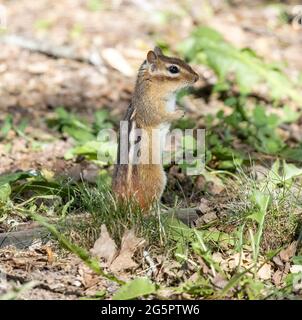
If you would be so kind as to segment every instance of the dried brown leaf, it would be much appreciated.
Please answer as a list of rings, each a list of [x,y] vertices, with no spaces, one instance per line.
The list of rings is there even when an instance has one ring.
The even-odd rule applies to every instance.
[[[206,213],[211,211],[211,209],[209,205],[210,203],[210,201],[204,198],[203,197],[200,201],[200,203],[198,208],[202,213]]]
[[[205,214],[202,216],[202,220],[206,223],[209,223],[217,219],[217,216],[215,212],[211,211],[212,212],[209,212]]]
[[[295,241],[291,243],[287,248],[282,250],[279,255],[282,260],[282,261],[287,262],[293,257],[296,251],[297,243],[296,241]]]
[[[135,252],[138,248],[142,246],[145,241],[145,240],[141,238],[137,238],[135,235],[134,229],[130,229],[132,230],[126,230],[122,239],[121,247],[120,251],[118,255],[115,259],[110,266],[110,270],[114,272],[118,272],[119,271],[133,268],[137,266],[136,262],[132,259],[133,256]]]
[[[265,264],[259,269],[257,273],[258,277],[262,280],[267,280],[271,279],[272,272],[271,267],[271,265],[266,263],[267,264]]]
[[[272,259],[273,261],[279,269],[282,269],[280,270],[284,269],[284,265],[282,261],[279,256],[276,256]]]
[[[109,265],[112,261],[116,255],[117,251],[117,249],[116,245],[114,241],[110,236],[107,230],[106,225],[103,224],[101,227],[101,232],[100,237],[96,240],[92,249],[90,250],[93,255],[99,258],[101,258],[105,259],[108,264]]]
[[[219,289],[223,289],[228,283],[228,282],[222,275],[218,274],[211,280],[211,281],[214,286]]]
[[[282,281],[283,275],[284,273],[282,271],[278,270],[273,274],[272,278],[273,282],[276,286],[280,286],[280,285]]]

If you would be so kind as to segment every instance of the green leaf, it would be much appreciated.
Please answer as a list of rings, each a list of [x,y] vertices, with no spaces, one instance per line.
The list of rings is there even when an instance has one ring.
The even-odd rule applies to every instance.
[[[188,245],[194,240],[194,236],[193,229],[190,228],[182,222],[176,218],[172,216],[173,217],[168,217],[165,219],[163,224],[168,238],[176,242],[176,247],[174,253],[176,257],[177,261],[179,258],[178,254],[185,255]]]
[[[299,256],[295,256],[292,258],[293,264],[297,264],[302,265],[302,256],[301,255]]]
[[[204,27],[199,27],[192,33],[191,37],[182,44],[179,49],[188,59],[198,63],[206,64],[214,70],[218,77],[218,82],[226,82],[227,78],[230,74],[234,74],[238,85],[242,93],[248,93],[255,89],[259,84],[266,83],[270,89],[269,92],[272,98],[277,99],[288,97],[301,104],[302,102],[302,95],[293,83],[288,79],[286,75],[273,65],[264,63],[262,59],[257,56],[251,49],[238,49],[225,41],[219,33],[212,29]]]
[[[84,131],[92,133],[92,129],[85,123],[78,118],[77,116],[72,113],[70,113],[63,108],[64,107],[60,107],[55,110],[56,116],[55,118],[50,119],[47,121],[49,126],[51,127],[55,127],[60,130],[68,130],[67,127]]]
[[[112,124],[110,121],[110,115],[108,110],[100,110],[96,112],[95,113],[95,117],[94,124],[96,131],[98,131],[103,129],[112,128]]]
[[[295,178],[301,175],[302,175],[302,168],[298,168],[293,164],[287,164],[284,160],[283,165],[283,177],[285,181],[289,180],[293,178]]]
[[[172,239],[177,242],[182,244],[195,241],[196,235],[200,234],[201,237],[205,240],[214,242],[218,244],[221,243],[228,244],[233,246],[235,244],[233,235],[229,234],[219,231],[199,230],[193,229],[189,227],[179,220],[175,218],[168,218],[165,222],[165,228],[170,239]]]
[[[301,113],[299,112],[294,111],[292,108],[287,105],[286,104],[283,108],[283,115],[281,117],[280,122],[283,123],[291,123],[297,121],[301,115]]]
[[[69,159],[73,158],[73,156],[77,155],[81,155],[86,157],[90,160],[97,160],[100,165],[106,165],[109,163],[113,163],[116,157],[117,148],[117,144],[116,144],[109,142],[103,142],[92,140],[93,141],[89,141],[82,145],[80,145],[76,147],[71,150],[68,150],[65,155],[64,154],[65,159]]]
[[[253,116],[254,122],[256,126],[262,126],[267,124],[267,118],[265,110],[263,106],[259,106],[259,105],[255,107],[253,111]]]
[[[196,123],[195,121],[190,118],[180,118],[173,126],[172,124],[172,129],[177,128],[181,129],[182,130],[189,129],[193,129],[195,127]]]
[[[264,138],[262,141],[262,149],[261,147],[260,150],[261,152],[261,149],[266,153],[271,154],[275,154],[282,148],[282,144],[281,140],[277,139],[276,140],[271,137],[267,139]]]
[[[33,177],[37,177],[39,174],[39,173],[32,171],[23,171],[21,172],[13,173],[2,175],[0,177],[0,186],[5,185],[5,184],[14,182],[19,180]]]
[[[289,160],[296,161],[301,161],[302,159],[302,146],[294,148],[286,147],[286,148],[282,150],[281,155],[285,158]]]
[[[226,244],[232,246],[236,245],[235,244],[235,239],[233,234],[228,234],[221,231],[217,231],[201,230],[203,231],[196,230],[197,233],[201,233],[205,241],[212,241],[218,244]]]
[[[266,213],[270,198],[270,196],[265,194],[262,192],[258,190],[255,190],[253,194],[253,199],[255,203],[259,208],[261,213],[264,214]]]
[[[155,284],[151,282],[148,278],[134,278],[136,279],[132,280],[124,285],[113,295],[112,299],[115,300],[128,300],[137,298],[143,296],[149,295],[156,292],[156,288]]]
[[[95,137],[91,132],[86,130],[87,129],[83,129],[71,126],[64,126],[62,129],[62,131],[70,136],[79,142],[85,142],[96,139],[95,138]]]
[[[170,238],[176,241],[192,241],[193,239],[193,230],[176,218],[172,217],[171,219],[170,217],[165,220],[165,224],[164,225],[168,233],[169,237]]]
[[[263,214],[261,211],[257,211],[257,212],[250,214],[247,218],[254,220],[259,223],[260,223],[262,218]]]
[[[7,182],[6,184],[0,185],[0,203],[3,202],[1,203],[6,203],[9,199],[11,192],[11,188],[9,184]]]
[[[236,158],[233,160],[228,160],[220,161],[218,165],[218,169],[227,170],[232,170],[241,165],[243,161],[244,160],[240,158]]]
[[[268,174],[268,177],[274,179],[278,179],[280,182],[280,177],[279,173],[280,167],[280,162],[278,158],[273,164],[271,169]]]
[[[28,125],[28,120],[27,118],[23,118],[21,121],[21,123],[17,126],[16,131],[17,131],[20,136],[21,134],[21,136],[25,134],[25,130]]]

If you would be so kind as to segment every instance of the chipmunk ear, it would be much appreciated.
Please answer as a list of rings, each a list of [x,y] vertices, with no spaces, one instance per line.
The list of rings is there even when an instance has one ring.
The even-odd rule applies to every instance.
[[[156,68],[156,63],[158,58],[155,52],[153,51],[149,51],[147,55],[147,62],[150,67],[151,71],[154,71]]]
[[[150,64],[155,63],[157,60],[157,56],[155,52],[153,51],[149,51],[147,55],[147,62]]]
[[[154,49],[155,54],[158,56],[158,55],[162,55],[163,56],[164,55],[160,47],[156,46]]]

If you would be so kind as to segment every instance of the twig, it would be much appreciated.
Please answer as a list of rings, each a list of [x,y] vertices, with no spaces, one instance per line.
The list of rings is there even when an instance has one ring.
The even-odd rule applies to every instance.
[[[20,36],[14,35],[9,35],[0,37],[0,43],[4,44],[13,45],[30,51],[37,52],[56,59],[62,58],[65,59],[77,61],[82,63],[86,63],[92,65],[97,68],[99,72],[105,73],[106,71],[103,61],[100,55],[97,50],[93,49],[87,56],[83,56],[76,53],[74,48],[67,46],[55,46],[50,43],[40,41],[28,39]]]

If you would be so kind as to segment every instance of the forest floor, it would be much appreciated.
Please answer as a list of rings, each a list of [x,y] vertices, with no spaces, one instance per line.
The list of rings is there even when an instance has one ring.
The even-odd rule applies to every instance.
[[[92,270],[80,257],[78,249],[67,251],[39,227],[42,222],[33,221],[35,213],[48,218],[61,228],[68,239],[102,258],[101,267],[123,281],[146,276],[160,287],[155,290],[149,283],[144,294],[154,298],[202,299],[207,298],[239,299],[296,298],[301,297],[302,254],[300,248],[302,207],[299,197],[301,188],[299,165],[282,169],[291,172],[293,180],[281,186],[271,175],[279,172],[278,152],[266,152],[248,142],[232,131],[232,149],[250,155],[237,167],[225,167],[234,159],[219,157],[218,151],[207,164],[208,172],[194,177],[186,176],[177,165],[167,166],[168,186],[163,196],[163,207],[196,208],[191,228],[171,220],[167,223],[181,230],[181,236],[174,233],[156,216],[145,218],[124,209],[117,213],[94,185],[110,181],[113,166],[103,165],[97,161],[91,140],[96,139],[97,130],[109,126],[116,127],[129,104],[135,81],[136,73],[148,50],[158,44],[179,56],[179,46],[198,25],[209,26],[222,34],[226,41],[238,48],[250,47],[266,61],[282,67],[288,77],[302,79],[301,29],[294,28],[291,19],[295,3],[272,4],[261,1],[149,1],[125,1],[71,0],[51,1],[2,1],[7,10],[7,29],[1,32],[0,75],[0,298],[39,299],[74,299],[87,298],[110,299],[117,292],[120,283]],[[218,80],[213,70],[206,66],[193,61],[192,66],[201,75],[192,93],[178,102],[186,110],[186,119],[178,126],[207,128],[209,115],[216,116],[219,109],[230,115],[230,109],[222,98],[211,89]],[[297,116],[294,121],[289,121],[276,129],[284,144],[296,147],[302,140],[302,118]],[[277,117],[283,117],[282,108],[276,108],[264,91],[252,98],[266,106],[269,112],[275,108]],[[268,200],[258,188],[262,184],[273,184],[275,189]],[[256,189],[261,193],[256,210],[250,196]],[[294,116],[301,111],[293,101],[286,101]],[[214,122],[212,130],[219,136],[223,134]],[[91,139],[86,141],[75,132],[86,133]],[[264,222],[257,215],[258,208],[265,216]],[[5,197],[4,185],[9,188],[9,197]],[[56,190],[56,194],[47,194],[45,189]],[[142,226],[132,231],[138,221]],[[254,220],[246,218],[254,214]]]

